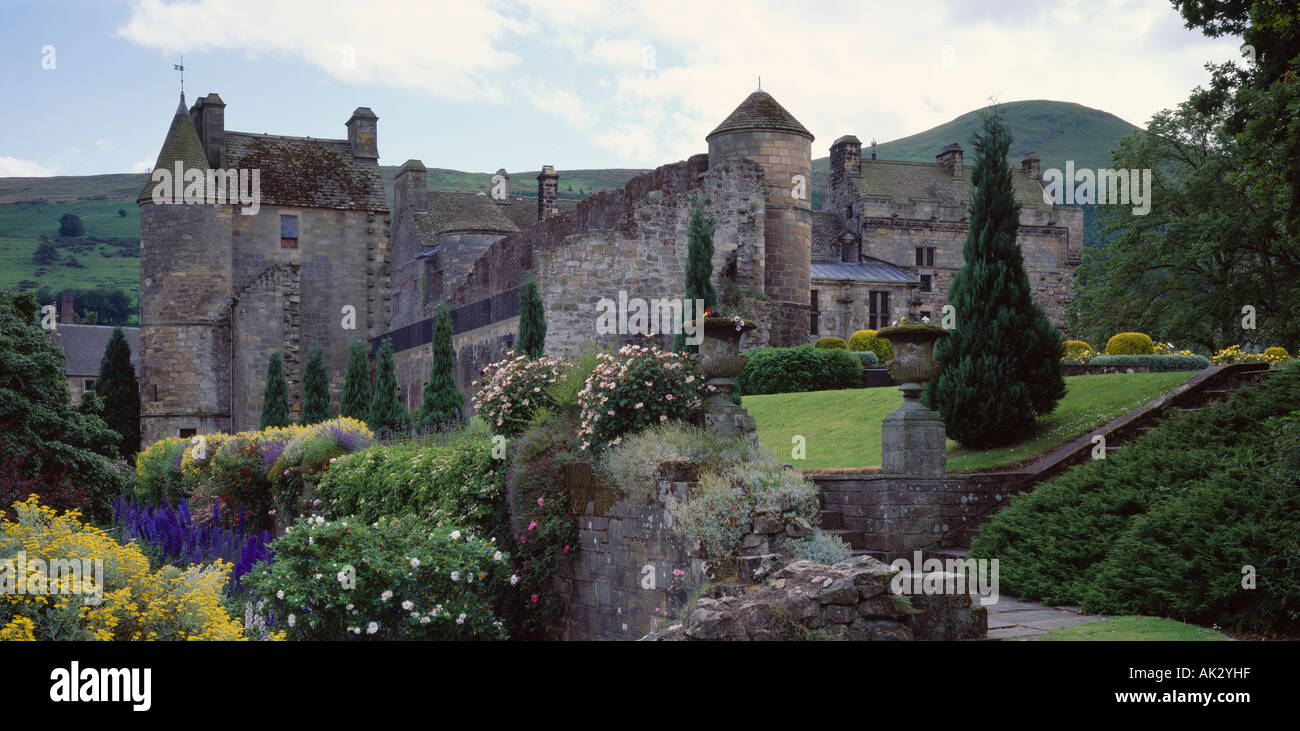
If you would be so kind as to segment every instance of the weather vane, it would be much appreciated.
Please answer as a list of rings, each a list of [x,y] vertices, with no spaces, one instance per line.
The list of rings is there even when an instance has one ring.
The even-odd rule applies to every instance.
[[[173,69],[180,72],[180,85],[182,96],[184,91],[184,86],[183,73],[185,68],[183,64],[183,54],[180,57],[181,64],[173,64]]]

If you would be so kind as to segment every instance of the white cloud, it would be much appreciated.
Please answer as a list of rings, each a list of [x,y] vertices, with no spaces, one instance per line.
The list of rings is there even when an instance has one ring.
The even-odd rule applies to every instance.
[[[113,145],[105,139],[100,138],[95,140],[95,145],[100,151],[109,152],[115,149]]]
[[[133,163],[130,167],[130,172],[137,173],[149,172],[155,164],[155,157],[148,157]]]
[[[520,99],[576,129],[591,132],[592,142],[614,154],[610,164],[650,166],[705,150],[704,136],[756,86],[757,80],[816,135],[814,156],[825,155],[830,141],[845,133],[886,141],[919,132],[986,105],[991,96],[1003,101],[1049,99],[1077,102],[1143,125],[1156,110],[1175,105],[1206,78],[1203,62],[1230,57],[1239,40],[1207,38],[1182,28],[1168,3],[1127,0],[1063,0],[1053,3],[1019,3],[1001,16],[970,15],[966,0],[926,0],[872,5],[844,0],[815,5],[784,0],[619,2],[615,0],[523,0],[516,2],[400,3],[381,0],[360,7],[340,0],[262,0],[250,6],[219,0],[184,3],[138,0],[119,35],[144,46],[168,51],[182,38],[188,50],[232,49],[255,55],[280,54],[300,58],[339,80],[423,90],[444,101],[507,103]],[[355,47],[355,68],[341,63],[345,46]],[[653,69],[644,68],[646,45],[653,47]],[[194,35],[192,28],[220,28],[220,32]]]
[[[19,159],[11,157],[0,156],[0,177],[43,177],[56,175],[57,167],[48,167],[37,162]]]

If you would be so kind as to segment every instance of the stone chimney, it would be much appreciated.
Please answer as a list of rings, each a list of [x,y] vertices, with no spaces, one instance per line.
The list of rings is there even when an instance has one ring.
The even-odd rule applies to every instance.
[[[62,324],[75,324],[74,296],[71,290],[65,290],[62,294],[60,313],[60,320]]]
[[[558,181],[559,177],[552,165],[544,165],[541,172],[538,176],[538,220],[542,220],[548,216],[558,213],[557,201],[558,197]]]
[[[1030,151],[1022,161],[1022,169],[1025,174],[1032,179],[1037,180],[1041,178],[1040,165],[1040,158]]]
[[[209,167],[215,169],[223,169],[224,146],[224,103],[217,93],[210,93],[205,97],[199,98],[190,110],[189,113],[204,150]]]
[[[936,157],[937,161],[954,177],[961,175],[962,165],[963,151],[958,143],[952,143],[942,149]]]
[[[853,135],[847,135],[837,139],[830,148],[830,185],[832,189],[838,188],[846,182],[845,178],[859,177],[861,173],[861,141]]]
[[[396,172],[394,184],[394,204],[395,210],[400,212],[408,207],[415,212],[422,212],[427,211],[427,170],[421,161],[412,159],[405,162]]]
[[[491,191],[490,193],[492,198],[499,201],[508,201],[510,198],[510,176],[506,170],[503,168],[497,171],[492,180]]]
[[[348,131],[348,140],[354,157],[377,160],[379,156],[377,148],[377,116],[367,107],[358,107],[346,124]]]

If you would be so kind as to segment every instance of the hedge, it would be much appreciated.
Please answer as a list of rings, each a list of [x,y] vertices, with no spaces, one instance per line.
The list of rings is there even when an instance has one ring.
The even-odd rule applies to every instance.
[[[1131,367],[1145,367],[1154,372],[1170,372],[1179,371],[1202,370],[1210,366],[1210,362],[1208,358],[1198,355],[1100,355],[1091,359],[1087,364],[1098,366]]]
[[[1127,332],[1114,335],[1108,341],[1105,348],[1105,355],[1149,355],[1155,353],[1155,347],[1151,338],[1147,334],[1132,332]]]
[[[818,349],[811,345],[781,348],[761,348],[748,351],[748,361],[738,380],[745,394],[754,395],[854,388],[863,386],[863,361],[856,355],[846,350],[834,349]]]
[[[821,349],[848,349],[848,345],[842,338],[836,337],[821,337],[815,342],[815,347]]]

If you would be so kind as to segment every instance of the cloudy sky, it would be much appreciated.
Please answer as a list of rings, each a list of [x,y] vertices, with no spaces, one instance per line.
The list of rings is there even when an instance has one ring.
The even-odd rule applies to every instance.
[[[1176,104],[1207,77],[1203,63],[1235,57],[1239,39],[1209,39],[1185,28],[1168,0],[897,0],[849,2],[718,0],[478,0],[402,2],[395,0],[169,0],[34,2],[0,0],[0,72],[5,80],[5,111],[0,117],[0,176],[115,173],[151,167],[177,103],[178,79],[172,67],[184,53],[186,100],[215,91],[225,100],[227,129],[341,139],[353,108],[368,105],[378,114],[381,164],[420,158],[428,166],[474,171],[607,167],[652,167],[706,150],[704,136],[757,86],[757,80],[816,135],[815,157],[842,133],[885,141],[923,131],[989,102],[1049,98],[1099,108],[1142,126],[1154,111]]]

